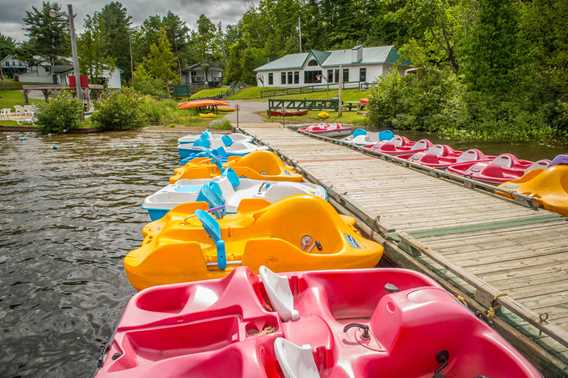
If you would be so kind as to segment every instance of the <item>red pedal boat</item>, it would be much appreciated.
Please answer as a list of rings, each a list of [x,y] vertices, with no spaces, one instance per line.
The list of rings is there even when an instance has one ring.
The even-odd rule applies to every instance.
[[[497,184],[517,178],[521,177],[527,169],[536,163],[526,160],[518,159],[515,155],[508,153],[504,153],[492,159],[464,162],[454,164],[448,167],[448,171],[460,175],[481,181],[493,184]],[[540,162],[536,164],[542,164]]]
[[[447,145],[436,144],[426,149],[428,150],[422,152],[410,153],[397,156],[402,159],[408,160],[419,164],[428,165],[432,162],[441,158],[456,159],[462,154],[462,151],[455,150],[451,147]]]
[[[353,131],[351,127],[347,127],[340,123],[319,123],[298,129],[301,131],[310,133],[318,135],[322,135],[330,137],[338,137],[351,135],[352,131]]]
[[[537,370],[491,328],[476,317],[451,295],[430,279],[414,271],[387,268],[383,269],[337,270],[276,274],[261,266],[258,276],[243,266],[221,279],[159,286],[141,291],[130,300],[113,338],[102,357],[97,377],[196,377],[231,378],[282,377],[291,378],[346,377],[465,378],[480,377],[503,378],[539,377]]]
[[[381,142],[374,145],[369,148],[372,151],[390,155],[397,156],[408,154],[412,154],[420,152],[424,152],[429,149],[432,145],[431,141],[427,139],[422,139],[416,142],[410,140],[404,137],[397,135],[392,141],[386,142]]]

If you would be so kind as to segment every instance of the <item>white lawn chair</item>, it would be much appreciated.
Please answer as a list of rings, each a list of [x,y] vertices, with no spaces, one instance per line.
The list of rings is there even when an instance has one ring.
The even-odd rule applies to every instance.
[[[25,105],[23,106],[24,112],[24,114],[33,117],[35,112],[35,107],[32,105]]]
[[[25,109],[24,107],[19,105],[16,105],[14,106],[15,110],[15,114],[18,116],[26,115],[25,114]]]
[[[11,108],[4,108],[0,109],[0,119],[4,120],[8,120],[10,117],[11,112]]]

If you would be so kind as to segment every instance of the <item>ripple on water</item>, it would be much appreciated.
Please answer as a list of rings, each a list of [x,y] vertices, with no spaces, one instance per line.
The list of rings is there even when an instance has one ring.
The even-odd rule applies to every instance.
[[[177,160],[176,136],[151,133],[118,133],[99,135],[93,134],[69,136],[44,137],[27,134],[25,141],[14,135],[10,138],[0,138],[0,187],[2,194],[0,225],[0,321],[0,376],[82,377],[93,374],[100,346],[107,342],[127,300],[133,293],[123,273],[122,258],[129,250],[137,247],[141,240],[141,228],[148,218],[140,206],[144,197],[165,185]],[[51,148],[53,143],[60,145],[58,151]]]

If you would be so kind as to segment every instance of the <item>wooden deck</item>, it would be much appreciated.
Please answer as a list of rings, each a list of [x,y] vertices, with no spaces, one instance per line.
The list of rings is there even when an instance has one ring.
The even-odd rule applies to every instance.
[[[568,222],[562,216],[540,209],[531,208],[459,182],[437,177],[435,172],[409,167],[366,154],[349,147],[305,135],[283,128],[263,128],[241,125],[242,129],[270,147],[298,169],[309,179],[326,187],[334,204],[340,209],[355,215],[362,230],[372,237],[385,243],[386,257],[397,265],[422,270],[439,281],[499,331],[538,366],[546,377],[568,375]]]

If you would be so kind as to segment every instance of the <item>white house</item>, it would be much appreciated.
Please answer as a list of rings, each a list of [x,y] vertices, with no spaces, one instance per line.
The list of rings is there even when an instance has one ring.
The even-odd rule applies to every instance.
[[[343,83],[370,83],[375,82],[377,78],[390,70],[391,66],[397,62],[399,55],[393,46],[369,47],[357,46],[351,49],[326,51],[312,50],[302,53],[289,54],[270,62],[255,69],[258,87],[293,87],[322,84],[339,84],[341,73]]]
[[[5,75],[9,77],[14,77],[13,76],[27,71],[27,64],[24,62],[18,59],[13,55],[7,55],[0,60],[0,67]]]

